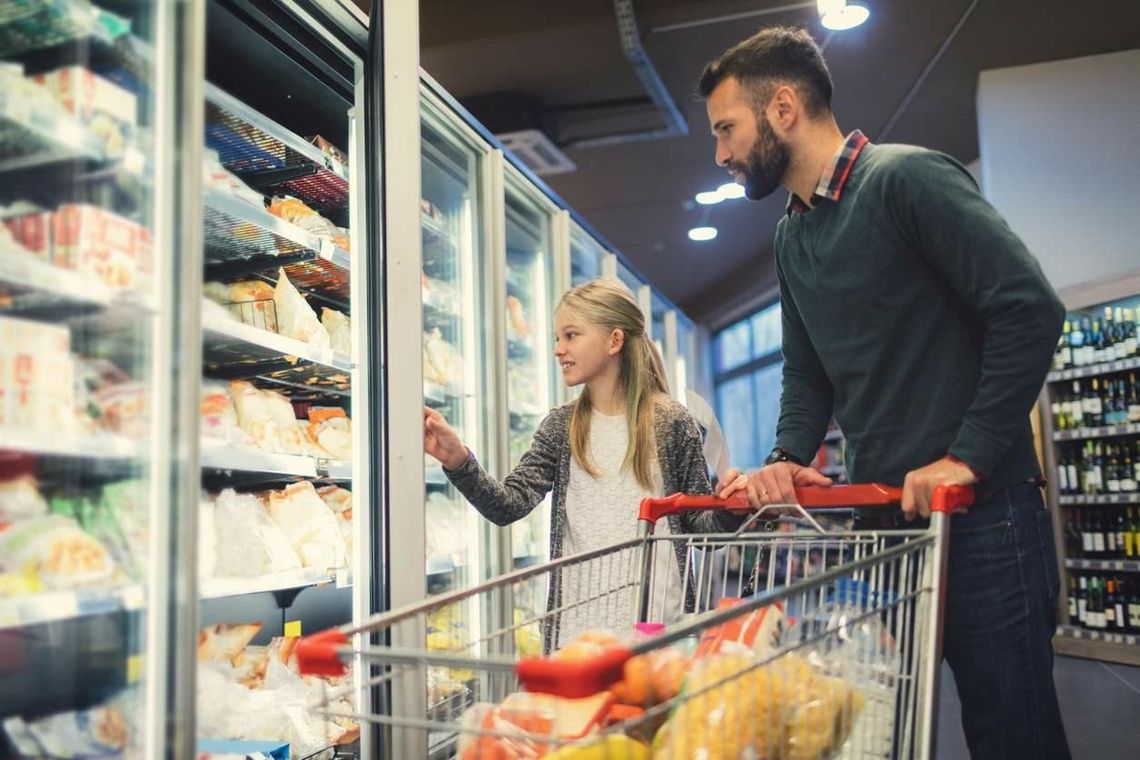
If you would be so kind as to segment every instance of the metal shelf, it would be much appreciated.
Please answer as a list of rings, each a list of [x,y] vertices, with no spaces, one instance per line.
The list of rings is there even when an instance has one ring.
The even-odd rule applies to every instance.
[[[1105,494],[1092,496],[1082,495],[1062,495],[1058,497],[1060,506],[1126,505],[1140,505],[1140,492],[1125,493]]]
[[[1140,369],[1140,357],[1120,360],[1082,367],[1050,372],[1047,376],[1046,381],[1051,383],[1115,373],[1125,371]]]
[[[0,599],[0,628],[11,628],[124,611],[138,610],[145,606],[145,593],[142,586],[132,585],[115,589],[86,589],[48,592]]]
[[[208,376],[227,379],[252,379],[270,387],[285,387],[310,394],[347,396],[351,394],[351,373],[354,365],[348,358],[329,349],[319,349],[297,340],[233,320],[210,314],[203,317],[204,346],[203,359]]]
[[[1140,561],[1134,560],[1109,560],[1069,558],[1065,562],[1065,568],[1079,570],[1090,570],[1110,572],[1140,572]]]
[[[202,446],[200,456],[202,469],[229,472],[239,472],[298,478],[318,478],[316,460],[309,456],[266,452],[257,449],[207,445]]]
[[[330,575],[327,569],[309,568],[302,568],[297,570],[287,571],[256,577],[220,577],[203,581],[201,585],[201,598],[205,600],[223,598],[328,584],[337,582],[337,575]],[[348,584],[341,582],[337,587],[343,587]]]
[[[350,254],[326,239],[318,237],[261,209],[220,191],[207,190],[204,196],[205,246],[208,274],[224,278],[284,267],[291,282],[298,287],[330,294],[343,301],[350,296]]]
[[[98,161],[104,159],[103,147],[100,141],[67,113],[50,107],[49,103],[22,99],[0,88],[0,173],[40,167],[61,162],[80,160]]]
[[[114,460],[137,459],[142,456],[142,447],[134,440],[118,435],[103,433],[87,436],[72,436],[62,435],[57,431],[27,430],[0,428],[0,450],[13,451],[54,457],[99,460]]]
[[[1136,634],[1125,634],[1093,631],[1070,625],[1059,625],[1053,642],[1055,652],[1060,655],[1080,657],[1137,666],[1140,665],[1140,637]]]
[[[206,83],[206,144],[218,152],[221,162],[229,169],[247,180],[254,174],[271,181],[257,183],[265,191],[272,192],[276,190],[298,198],[314,209],[320,211],[348,206],[349,176],[347,167],[327,156],[317,147],[211,84]]]
[[[451,237],[444,221],[437,220],[428,213],[421,212],[421,229],[425,236],[431,241],[442,241],[451,242]]]
[[[1140,423],[1124,423],[1114,425],[1091,428],[1083,428],[1075,430],[1066,430],[1053,432],[1053,441],[1086,440],[1140,434]]]

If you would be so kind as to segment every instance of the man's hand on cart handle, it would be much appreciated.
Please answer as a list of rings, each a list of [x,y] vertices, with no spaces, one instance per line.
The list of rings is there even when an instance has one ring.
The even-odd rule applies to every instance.
[[[747,491],[749,502],[754,508],[775,504],[797,504],[795,488],[809,486],[830,486],[833,481],[817,470],[788,461],[782,461],[767,465],[747,476]]]
[[[908,473],[904,481],[901,506],[905,519],[909,522],[920,516],[927,519],[930,515],[932,497],[935,487],[942,485],[952,485],[971,486],[977,482],[977,478],[968,466],[961,462],[948,457],[944,458]]]
[[[424,407],[424,452],[439,460],[446,470],[453,471],[462,466],[470,453],[455,432],[440,413],[428,407]]]

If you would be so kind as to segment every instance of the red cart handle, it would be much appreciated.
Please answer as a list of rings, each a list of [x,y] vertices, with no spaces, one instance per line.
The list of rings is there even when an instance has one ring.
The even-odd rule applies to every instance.
[[[799,487],[795,489],[798,504],[806,510],[819,509],[886,507],[898,504],[902,497],[902,489],[881,484]],[[694,496],[678,494],[662,498],[647,498],[641,501],[638,520],[655,523],[663,517],[691,510],[749,509],[747,497],[739,493],[726,500],[713,496]],[[933,490],[931,511],[951,514],[965,512],[973,502],[974,494],[971,486],[938,486]]]
[[[339,629],[331,629],[304,637],[298,642],[294,650],[300,672],[304,675],[314,675],[330,677],[342,676],[347,672],[347,668],[340,658],[339,650],[349,643],[347,635]]]

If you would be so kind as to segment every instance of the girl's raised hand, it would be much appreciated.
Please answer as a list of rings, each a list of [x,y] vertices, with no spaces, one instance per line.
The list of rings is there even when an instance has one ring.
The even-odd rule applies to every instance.
[[[424,406],[424,452],[439,460],[445,469],[453,471],[461,467],[468,457],[468,451],[458,436],[440,413]]]

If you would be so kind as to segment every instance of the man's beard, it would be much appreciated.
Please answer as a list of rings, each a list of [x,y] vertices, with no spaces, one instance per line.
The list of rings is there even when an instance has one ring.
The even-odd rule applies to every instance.
[[[764,115],[758,115],[758,136],[747,157],[745,164],[734,163],[729,166],[732,171],[741,173],[745,179],[744,185],[746,197],[752,200],[760,200],[771,194],[779,187],[790,163],[790,147],[777,136]]]

